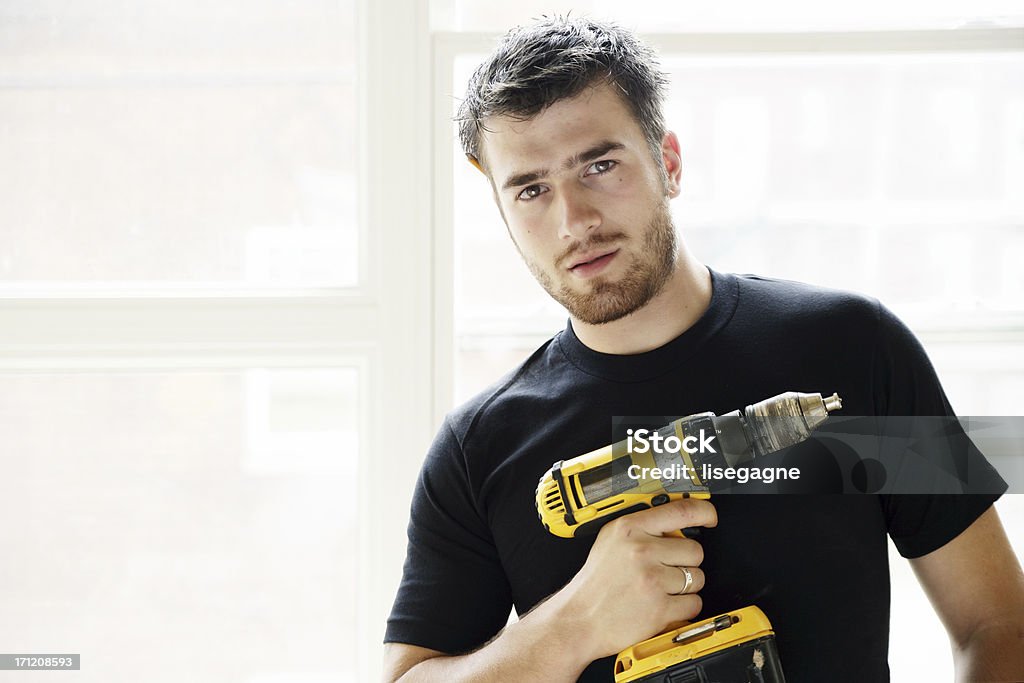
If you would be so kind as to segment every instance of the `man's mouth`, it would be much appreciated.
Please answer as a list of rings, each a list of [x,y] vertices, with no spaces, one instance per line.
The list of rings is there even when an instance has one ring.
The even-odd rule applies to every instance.
[[[575,259],[569,270],[576,275],[585,277],[596,273],[604,268],[617,254],[620,249],[611,249],[585,254]]]

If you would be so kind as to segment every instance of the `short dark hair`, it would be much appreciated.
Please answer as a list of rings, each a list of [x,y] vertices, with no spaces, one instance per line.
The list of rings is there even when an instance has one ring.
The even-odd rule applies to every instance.
[[[604,81],[616,86],[640,127],[656,160],[661,161],[660,149],[665,130],[662,106],[667,79],[660,70],[654,51],[638,39],[635,34],[612,23],[585,18],[556,16],[543,18],[532,25],[514,28],[505,35],[491,56],[480,65],[471,77],[457,116],[463,149],[470,158],[481,162],[481,137],[486,119],[493,116],[508,116],[527,121],[558,101],[576,96],[589,87]]]

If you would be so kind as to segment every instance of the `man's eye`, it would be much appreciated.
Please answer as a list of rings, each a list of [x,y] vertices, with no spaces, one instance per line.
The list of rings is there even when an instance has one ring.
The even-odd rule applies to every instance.
[[[616,166],[618,162],[611,160],[602,160],[592,164],[588,169],[587,175],[597,175],[605,173],[609,171]]]
[[[517,197],[517,199],[527,201],[531,200],[544,193],[546,189],[539,185],[531,185],[522,190]]]

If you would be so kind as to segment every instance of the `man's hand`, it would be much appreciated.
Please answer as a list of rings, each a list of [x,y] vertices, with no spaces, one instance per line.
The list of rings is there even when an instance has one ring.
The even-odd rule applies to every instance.
[[[663,535],[684,528],[717,526],[717,514],[713,505],[707,500],[685,499],[618,518],[602,528],[583,568],[562,591],[570,609],[579,613],[581,622],[587,626],[585,641],[593,659],[614,654],[629,646],[667,630],[671,625],[692,619],[701,611],[702,601],[698,594],[705,584],[705,575],[699,566],[703,560],[703,549],[696,540]],[[683,593],[687,578],[682,568],[686,568],[693,580]]]
[[[615,653],[697,615],[703,603],[696,593],[704,587],[705,577],[699,567],[704,557],[700,544],[690,539],[662,536],[684,528],[717,526],[717,513],[710,501],[686,499],[625,516],[603,526],[585,564],[569,584],[499,634],[494,640],[471,654],[450,657],[434,650],[391,642],[385,650],[385,681],[450,681],[454,680],[493,681],[575,681],[589,662]],[[684,594],[679,594],[687,582],[681,567],[688,569],[693,580]]]

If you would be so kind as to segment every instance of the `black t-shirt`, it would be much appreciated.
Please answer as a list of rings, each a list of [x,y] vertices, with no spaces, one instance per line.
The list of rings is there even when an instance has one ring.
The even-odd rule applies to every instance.
[[[654,351],[626,356],[598,353],[581,344],[568,325],[506,378],[448,416],[426,458],[413,496],[405,571],[387,626],[385,641],[407,643],[454,654],[474,650],[502,630],[512,605],[521,615],[567,583],[585,563],[594,537],[566,540],[547,533],[538,520],[535,505],[536,483],[552,464],[608,444],[613,416],[724,413],[788,390],[840,394],[845,415],[953,415],[952,411],[921,346],[907,328],[875,300],[797,283],[712,272],[713,298],[706,313],[682,335]],[[714,496],[720,524],[703,533],[705,585],[701,618],[751,605],[758,605],[772,621],[787,681],[888,681],[889,579],[887,533],[905,557],[917,557],[937,549],[966,529],[999,496],[765,495]],[[581,681],[613,681],[611,657],[588,666]]]

